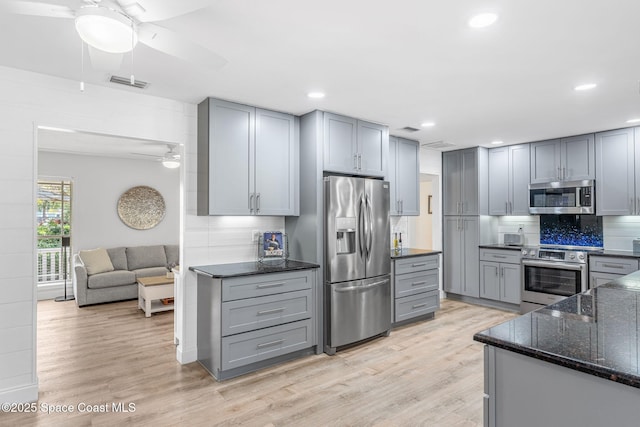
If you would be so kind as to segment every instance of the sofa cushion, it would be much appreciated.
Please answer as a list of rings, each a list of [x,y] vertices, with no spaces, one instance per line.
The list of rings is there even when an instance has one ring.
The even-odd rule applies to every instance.
[[[136,278],[144,277],[159,276],[166,276],[167,271],[168,272],[167,268],[163,267],[150,267],[148,268],[138,269],[133,271],[133,273],[135,273]]]
[[[153,246],[128,247],[126,250],[128,270],[135,270],[151,267],[165,267],[167,263],[164,246],[160,245]]]
[[[127,260],[126,255],[126,251],[125,247],[117,247],[115,248],[110,248],[106,249],[115,270],[128,270]]]
[[[136,276],[133,272],[122,270],[116,270],[114,271],[94,274],[88,277],[87,287],[91,289],[97,289],[136,284]]]
[[[113,271],[114,267],[106,250],[102,248],[79,251],[79,256],[87,271],[87,274],[90,275]]]
[[[172,266],[178,265],[179,261],[179,245],[165,245],[165,251],[168,265],[174,265]]]

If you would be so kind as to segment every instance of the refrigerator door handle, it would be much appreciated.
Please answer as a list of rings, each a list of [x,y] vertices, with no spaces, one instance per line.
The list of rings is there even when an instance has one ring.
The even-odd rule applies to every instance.
[[[358,220],[358,231],[359,233],[358,240],[360,252],[360,255],[362,258],[365,254],[365,246],[366,244],[365,239],[366,231],[364,222],[365,212],[366,206],[365,208],[365,204],[364,195],[360,199],[359,207]]]
[[[373,210],[371,204],[370,197],[367,195],[365,199],[367,210],[368,221],[367,244],[367,260],[369,260],[371,255],[372,249],[373,237]]]

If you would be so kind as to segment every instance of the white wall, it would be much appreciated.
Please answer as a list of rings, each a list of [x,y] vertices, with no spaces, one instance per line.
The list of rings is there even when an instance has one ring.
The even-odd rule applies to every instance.
[[[8,68],[0,66],[0,146],[5,164],[0,170],[0,184],[5,190],[0,201],[2,216],[0,227],[4,242],[12,242],[0,246],[0,352],[0,402],[34,401],[38,398],[36,360],[35,228],[35,181],[37,176],[36,163],[35,126],[41,125],[179,143],[195,146],[196,112],[195,105],[144,95],[128,90],[119,90],[87,85],[85,92],[78,91],[78,82]],[[187,250],[182,260],[185,264],[191,251]]]
[[[38,176],[43,177],[60,177],[71,178],[73,182],[72,249],[74,253],[80,250],[100,247],[133,246],[160,244],[178,244],[180,227],[180,170],[164,168],[160,162],[143,160],[68,154],[40,151],[38,155]],[[148,230],[136,230],[129,227],[120,220],[117,211],[117,203],[120,196],[130,188],[139,185],[149,186],[157,190],[164,198],[166,209],[165,218],[155,227]]]
[[[420,166],[421,180],[427,179],[433,183],[432,192],[433,190],[432,207],[432,250],[442,250],[442,241],[443,237],[442,224],[442,153],[439,151],[421,148],[420,151]],[[429,177],[424,177],[424,175],[429,175]]]

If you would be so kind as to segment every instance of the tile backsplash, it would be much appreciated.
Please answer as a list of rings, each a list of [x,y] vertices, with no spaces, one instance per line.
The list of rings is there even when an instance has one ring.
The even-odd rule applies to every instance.
[[[502,216],[498,217],[498,222],[497,226],[498,234],[498,239],[497,243],[504,243],[504,233],[517,233],[521,225],[523,228],[525,239],[525,245],[534,246],[539,245],[540,241],[540,227],[539,216],[535,215],[533,216]]]
[[[632,240],[636,238],[640,238],[640,216],[603,216],[603,223],[604,248],[611,250],[622,250],[629,251],[633,250]]]

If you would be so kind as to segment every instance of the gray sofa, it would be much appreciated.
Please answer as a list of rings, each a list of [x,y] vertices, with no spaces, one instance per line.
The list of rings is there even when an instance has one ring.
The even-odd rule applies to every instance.
[[[89,274],[79,255],[74,255],[74,276],[73,280],[74,290],[77,305],[81,307],[86,305],[138,298],[137,278],[164,275],[169,271],[169,266],[177,265],[179,261],[179,245],[155,245],[153,246],[119,247],[106,249],[113,266],[113,271]]]

